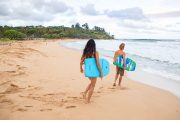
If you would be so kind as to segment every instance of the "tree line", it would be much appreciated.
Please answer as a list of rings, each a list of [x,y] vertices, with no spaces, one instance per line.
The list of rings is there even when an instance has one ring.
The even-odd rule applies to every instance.
[[[7,38],[13,40],[31,39],[38,38],[52,39],[69,38],[74,38],[87,39],[91,38],[96,39],[114,39],[114,35],[111,35],[104,30],[106,29],[96,26],[94,26],[91,30],[89,27],[88,23],[82,24],[81,26],[78,22],[70,27],[60,26],[51,26],[45,27],[41,25],[37,26],[21,26],[15,27],[4,25],[6,26],[0,26],[0,39],[4,39]]]

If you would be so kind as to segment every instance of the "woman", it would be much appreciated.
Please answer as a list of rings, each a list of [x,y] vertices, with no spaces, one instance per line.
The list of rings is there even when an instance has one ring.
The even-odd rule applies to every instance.
[[[123,44],[122,42],[119,47],[119,50],[116,51],[114,55],[114,63],[120,55],[121,56],[122,56],[123,59],[124,69],[121,68],[116,66],[116,71],[115,80],[113,86],[116,86],[116,82],[119,76],[119,81],[118,85],[120,86],[121,84],[122,78],[124,75],[124,70],[126,70],[126,65],[125,56],[125,52],[123,51],[125,46],[124,42]]]
[[[98,68],[100,72],[100,76],[102,79],[102,72],[99,61],[99,55],[97,51],[96,50],[96,45],[94,40],[92,39],[90,39],[87,43],[83,51],[83,52],[80,63],[80,69],[81,73],[83,73],[83,69],[82,67],[84,63],[84,60],[87,58],[94,58],[96,59],[96,63]],[[91,77],[89,78],[90,82],[83,93],[83,98],[84,98],[86,103],[90,103],[90,100],[94,90],[96,83],[97,78],[93,78]],[[88,95],[87,97],[85,96]]]

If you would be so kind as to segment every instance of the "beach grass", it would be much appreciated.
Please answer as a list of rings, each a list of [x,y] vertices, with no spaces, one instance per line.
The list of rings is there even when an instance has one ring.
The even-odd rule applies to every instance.
[[[3,39],[0,39],[0,43],[5,43],[16,42],[16,40]]]

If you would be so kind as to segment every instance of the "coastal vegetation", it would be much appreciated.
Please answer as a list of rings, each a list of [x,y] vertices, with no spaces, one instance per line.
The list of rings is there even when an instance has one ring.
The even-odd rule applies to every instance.
[[[88,23],[83,24],[81,25],[78,23],[75,24],[70,27],[60,26],[48,26],[46,27],[41,25],[37,26],[18,26],[14,27],[5,25],[6,26],[0,26],[0,39],[19,40],[31,39],[32,40],[37,38],[54,39],[72,38],[87,39],[91,38],[96,39],[114,39],[114,35],[110,35],[110,33],[106,32],[105,29],[97,26],[94,26],[91,30],[89,27]]]

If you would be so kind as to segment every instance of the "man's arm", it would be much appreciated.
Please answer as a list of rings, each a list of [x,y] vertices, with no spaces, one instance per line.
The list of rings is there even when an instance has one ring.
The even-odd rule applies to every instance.
[[[116,61],[118,56],[118,52],[116,51],[114,54],[113,62],[115,62]]]

